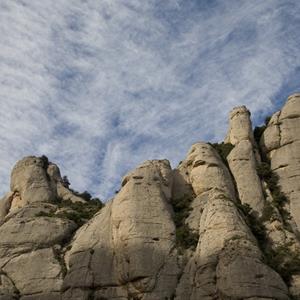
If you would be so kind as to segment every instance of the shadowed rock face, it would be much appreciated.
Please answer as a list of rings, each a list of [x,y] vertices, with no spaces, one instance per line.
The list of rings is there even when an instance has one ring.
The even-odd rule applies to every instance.
[[[256,170],[258,164],[261,160],[260,156],[257,150],[257,146],[253,136],[252,125],[250,117],[250,111],[244,106],[234,108],[230,113],[229,130],[226,140],[226,142],[234,145],[234,149],[230,153],[227,159],[228,159],[229,168],[233,175],[235,180],[239,197],[242,203],[250,205],[258,215],[261,215],[264,207],[265,203],[261,182]]]
[[[167,160],[156,160],[146,161],[124,177],[120,191],[91,219],[81,226],[72,216],[76,207],[82,209],[89,204],[67,187],[63,181],[58,167],[44,158],[27,157],[18,162],[12,171],[10,190],[0,202],[0,300],[11,299],[31,300],[132,299],[137,300],[266,299],[287,299],[300,297],[299,193],[300,189],[299,180],[300,161],[298,145],[300,138],[300,95],[292,95],[287,101],[281,111],[274,114],[262,135],[259,146],[254,139],[249,111],[243,106],[234,108],[230,114],[229,129],[225,142],[232,144],[228,158],[219,156],[218,148],[203,142],[195,143],[179,166],[174,171]],[[268,165],[279,178],[276,188],[256,171],[262,164],[262,156],[264,166]],[[285,202],[278,205],[278,193],[285,196]]]

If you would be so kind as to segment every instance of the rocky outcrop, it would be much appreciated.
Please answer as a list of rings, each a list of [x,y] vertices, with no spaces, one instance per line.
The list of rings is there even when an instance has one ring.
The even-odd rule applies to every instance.
[[[230,118],[228,133],[224,141],[226,143],[230,143],[234,145],[236,145],[241,141],[245,140],[249,140],[253,146],[255,144],[252,127],[252,124],[250,118],[251,114],[249,110],[244,106],[238,106],[240,107],[235,107],[230,113],[229,120]]]
[[[11,191],[17,195],[16,201],[22,203],[19,205],[24,207],[27,203],[42,202],[53,202],[57,196],[56,190],[52,186],[51,179],[47,171],[49,163],[45,160],[41,158],[33,157],[28,157],[18,162],[14,167],[12,171],[11,178]],[[12,202],[16,200],[14,198]]]
[[[57,202],[57,199],[61,199],[65,201],[78,202],[84,203],[85,201],[81,198],[77,196],[70,190],[64,186],[59,169],[55,164],[49,162],[46,157],[41,157],[29,156],[19,161],[14,167],[11,174],[11,185],[10,187],[11,191],[4,196],[0,202],[0,224],[4,220],[7,214],[26,206],[36,203],[53,203]]]
[[[199,223],[199,241],[196,249],[186,266],[176,291],[176,299],[220,299],[265,298],[288,299],[288,291],[280,276],[269,267],[263,263],[263,256],[253,235],[244,220],[242,214],[237,207],[237,201],[231,175],[214,149],[205,143],[198,143],[193,146],[188,155],[187,160],[182,163],[190,167],[190,181],[196,194],[196,202],[202,201],[201,215],[198,213]]]
[[[300,206],[299,202],[300,192],[300,185],[299,181],[300,171],[300,104],[300,94],[294,94],[289,97],[286,102],[281,111],[275,112],[270,119],[260,139],[260,145],[263,153],[270,165],[271,170],[278,180],[278,188],[274,191],[272,196],[277,202],[281,211],[282,221],[285,225],[283,229],[285,241],[285,247],[289,256],[294,256],[299,258],[292,263],[297,265],[297,266],[291,277],[290,290],[294,297],[300,297],[300,246],[299,240],[300,236],[299,230],[300,222]]]
[[[168,161],[150,161],[146,162],[123,178],[122,188],[112,202],[108,203],[104,209],[89,223],[82,228],[75,236],[70,250],[67,254],[67,265],[69,270],[64,282],[64,299],[84,299],[92,295],[97,299],[161,299],[171,299],[175,289],[180,266],[175,245],[175,227],[172,218],[172,210],[170,203],[172,184],[172,172]]]
[[[235,180],[240,200],[244,204],[248,204],[255,211],[257,215],[262,215],[263,210],[265,203],[261,182],[257,174],[257,165],[260,161],[260,157],[257,148],[252,129],[252,125],[250,117],[250,113],[244,105],[233,109],[230,113],[230,122],[229,131],[225,141],[235,146],[227,157],[229,166]]]
[[[0,235],[0,272],[1,276],[0,293],[0,299],[49,299],[60,299],[60,292],[66,270],[63,258],[63,247],[71,238],[74,232],[78,227],[77,220],[69,217],[77,213],[69,207],[70,213],[62,213],[71,198],[79,203],[87,202],[69,190],[61,194],[63,184],[58,167],[54,164],[49,163],[47,159],[31,156],[19,161],[13,169],[11,177],[11,190],[0,203],[1,218]]]
[[[274,114],[270,120],[263,134],[260,142],[261,147],[265,154],[270,160],[271,168],[279,177],[279,182],[283,193],[287,196],[289,201],[286,205],[286,208],[290,213],[292,217],[292,225],[298,234],[300,227],[300,180],[299,182],[300,174],[300,94],[295,94],[290,96],[281,111]]]
[[[17,163],[12,171],[10,190],[0,202],[0,300],[52,300],[129,299],[136,300],[267,299],[300,299],[300,236],[299,181],[300,159],[299,155],[300,125],[300,94],[290,96],[282,110],[273,115],[267,125],[258,129],[254,138],[249,110],[244,106],[236,107],[230,112],[229,131],[223,144],[213,144],[198,142],[192,146],[186,157],[174,171],[167,160],[156,160],[146,161],[124,177],[120,191],[100,210],[101,205],[99,201],[83,199],[83,195],[70,189],[68,181],[60,175],[59,168],[45,157],[26,157]],[[257,132],[261,135],[259,144]]]

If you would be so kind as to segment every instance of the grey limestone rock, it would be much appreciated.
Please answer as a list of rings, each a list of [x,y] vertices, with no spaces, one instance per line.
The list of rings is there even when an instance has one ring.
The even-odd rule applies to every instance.
[[[116,299],[170,299],[176,287],[179,270],[175,245],[175,228],[172,216],[170,202],[172,183],[172,172],[168,161],[147,161],[132,172],[125,176],[122,183],[123,187],[112,201],[106,204],[105,208],[86,225],[77,232],[72,243],[72,248],[67,254],[67,265],[69,270],[64,282],[65,293],[64,298],[73,300],[74,294],[82,294],[87,288],[99,298]]]
[[[300,93],[289,97],[282,110],[272,116],[265,129],[258,145],[254,138],[249,110],[244,106],[235,107],[230,113],[229,130],[223,145],[230,143],[232,149],[227,157],[221,156],[217,147],[203,142],[198,142],[193,145],[184,160],[173,171],[168,160],[148,160],[123,177],[120,191],[99,211],[90,220],[79,223],[69,217],[77,209],[81,210],[87,203],[79,194],[71,190],[61,176],[59,167],[44,157],[29,156],[18,162],[12,170],[10,190],[0,201],[0,300],[105,300],[210,300],[235,300],[300,299],[300,199]],[[276,188],[270,186],[270,182],[257,171],[260,167],[269,165],[278,180]],[[286,196],[286,201],[278,206],[278,194]]]
[[[237,207],[237,201],[231,176],[219,156],[211,146],[204,143],[194,144],[186,159],[191,162],[190,180],[198,199],[205,199],[199,221],[199,241],[196,249],[185,268],[176,291],[176,299],[237,299],[254,297],[265,298],[288,299],[288,290],[280,276],[263,262],[263,256],[253,235],[245,222],[241,213]]]

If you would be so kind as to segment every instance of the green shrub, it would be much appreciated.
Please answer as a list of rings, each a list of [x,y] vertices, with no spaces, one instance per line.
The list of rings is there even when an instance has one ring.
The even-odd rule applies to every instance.
[[[264,125],[259,127],[257,127],[259,126],[255,127],[254,132],[254,138],[258,145],[260,142],[260,140],[262,135],[266,128],[266,126]]]
[[[55,217],[56,215],[55,216],[55,211],[51,210],[50,212],[41,211],[36,214],[35,216],[38,217]]]
[[[263,162],[257,167],[257,172],[261,179],[266,182],[271,192],[273,200],[272,204],[268,202],[266,202],[261,218],[255,218],[251,213],[251,208],[246,205],[238,204],[238,206],[243,212],[246,218],[245,218],[248,225],[257,239],[261,249],[265,255],[265,262],[279,274],[289,286],[292,275],[300,272],[300,251],[291,251],[289,243],[275,248],[266,247],[268,240],[267,241],[266,229],[262,222],[267,220],[271,220],[275,213],[273,205],[277,207],[285,222],[290,216],[288,212],[283,207],[287,200],[286,196],[282,193],[279,185],[278,184],[278,178],[277,174],[274,174],[267,162]],[[283,223],[288,231],[289,224],[287,222]]]
[[[247,222],[257,240],[258,240],[260,247],[263,248],[267,240],[266,229],[264,225],[258,220],[254,217],[252,216],[248,218],[248,222]]]
[[[218,153],[224,162],[227,164],[227,157],[231,151],[234,147],[235,146],[230,143],[226,143],[222,142],[223,143],[210,143],[210,144]]]
[[[281,275],[285,282],[289,285],[293,274],[298,274],[300,271],[300,251],[292,251],[289,244],[285,244],[277,247],[274,249],[270,249],[265,252],[265,262],[272,268]]]
[[[54,217],[71,220],[75,222],[78,226],[82,226],[85,222],[92,218],[95,214],[97,212],[103,207],[103,203],[99,200],[93,199],[87,202],[76,202],[74,203],[70,201],[61,201],[57,202],[58,208],[67,208],[71,210],[63,210],[56,213],[53,209],[49,212],[42,211],[36,214],[37,217]]]
[[[185,220],[188,216],[191,209],[190,206],[192,200],[190,197],[186,196],[183,196],[185,197],[174,199],[172,199],[171,203],[172,203],[174,214],[174,220],[176,227],[179,227],[183,225]]]
[[[191,209],[190,206],[193,196],[190,197],[186,195],[183,198],[172,199],[171,203],[173,207],[174,215],[174,222],[176,226],[176,242],[178,247],[184,249],[195,248],[198,242],[199,237],[197,233],[193,232],[190,228],[185,222],[186,219],[189,215]]]
[[[60,250],[59,250],[54,247],[52,248],[55,259],[58,261],[61,267],[62,276],[63,276],[64,278],[67,273],[67,268],[64,260],[63,255]]]
[[[78,217],[84,220],[88,220],[92,218],[96,212],[100,210],[103,206],[102,202],[95,199],[93,199],[89,201],[84,203],[82,202],[74,202],[74,203],[70,201],[63,201],[57,205],[61,208],[65,207],[73,210],[76,212],[77,216],[69,216],[76,220],[78,215]]]
[[[96,200],[101,202],[99,198],[93,198],[91,194],[87,191],[81,192],[79,192],[69,187],[71,185],[69,180],[67,176],[63,176],[62,181],[63,186],[67,188],[69,190],[75,195],[85,200],[86,201]]]
[[[272,194],[274,203],[276,206],[277,207],[282,207],[288,200],[286,196],[278,189],[273,189],[273,193]]]
[[[199,237],[199,235],[195,232],[193,232],[187,224],[183,224],[183,225],[176,229],[176,237],[177,245],[186,249],[190,248],[195,249],[197,245]]]
[[[272,219],[273,216],[274,218],[275,212],[274,207],[268,202],[266,202],[264,206],[261,218],[260,217],[261,222],[264,222]]]
[[[271,169],[270,164],[267,162],[262,162],[257,168],[257,172],[260,178],[265,181],[271,193],[273,199],[273,203],[275,206],[279,211],[283,218],[283,220],[286,220],[286,217],[290,214],[284,209],[284,204],[288,202],[287,198],[281,190],[280,186],[279,185],[279,180],[278,175],[274,173]]]
[[[39,158],[42,160],[43,168],[47,170],[47,169],[49,165],[49,160],[47,156],[43,155]]]
[[[245,216],[248,216],[250,214],[251,210],[252,210],[250,205],[246,203],[242,204],[243,203],[236,203],[236,206],[242,211]]]
[[[261,220],[255,217],[251,212],[252,209],[250,205],[246,203],[245,204],[237,203],[236,205],[243,214],[245,218],[245,220],[247,224],[258,241],[259,244],[261,248],[263,248],[267,239],[265,226],[262,224]]]
[[[256,171],[257,169],[257,173],[260,178],[265,180],[271,178],[273,173],[272,172],[271,167],[270,169],[270,164],[265,162],[262,162],[261,164],[257,166]]]
[[[81,214],[75,211],[62,211],[57,213],[56,216],[57,217],[64,219],[72,220],[74,222],[80,227],[81,226],[85,223],[85,219],[83,218],[82,218]]]
[[[77,196],[87,201],[90,201],[92,199],[92,195],[87,191],[81,192],[81,193],[77,191],[70,188],[69,189],[70,191]]]
[[[63,176],[62,178],[62,182],[63,186],[69,189],[70,183],[70,182],[67,176]]]
[[[258,145],[260,142],[261,137],[267,126],[271,118],[271,116],[267,116],[265,119],[265,123],[264,125],[255,127],[254,132],[254,138]]]

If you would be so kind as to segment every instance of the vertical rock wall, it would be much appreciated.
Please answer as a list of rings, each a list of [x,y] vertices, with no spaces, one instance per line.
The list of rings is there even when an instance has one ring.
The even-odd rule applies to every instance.
[[[0,277],[0,299],[44,300],[61,299],[61,288],[65,272],[62,250],[63,246],[77,228],[74,222],[65,218],[54,218],[54,211],[59,211],[57,204],[57,198],[62,196],[59,190],[62,181],[58,167],[54,164],[50,163],[39,157],[30,156],[23,159],[16,164],[12,171],[11,178],[11,190],[0,202]],[[81,202],[85,201],[68,190],[69,198],[77,199]]]
[[[221,156],[212,145],[201,142],[195,143],[185,158],[174,171],[167,160],[146,161],[124,177],[120,191],[91,219],[82,226],[68,216],[75,212],[74,207],[84,209],[85,201],[64,184],[57,166],[43,158],[27,157],[17,163],[12,172],[11,189],[0,202],[0,300],[74,300],[130,299],[134,300],[271,299],[287,299],[300,297],[300,246],[299,242],[300,210],[300,155],[300,94],[290,96],[283,109],[273,115],[262,135],[259,147],[254,139],[249,112],[245,106],[234,108],[230,114],[229,131],[224,143],[232,144],[233,148],[227,158]],[[256,169],[269,164],[279,179],[275,192]],[[279,208],[277,201],[279,191],[286,195],[286,201]],[[255,225],[264,230],[264,242],[258,234]],[[249,205],[252,210],[244,212]]]
[[[206,200],[201,209],[201,213],[191,212],[199,216],[199,241],[196,249],[185,268],[176,291],[176,299],[185,299],[189,300],[202,299],[218,299],[265,298],[288,299],[287,288],[279,275],[263,263],[263,257],[255,239],[245,222],[241,213],[236,206],[237,202],[233,183],[229,172],[216,152],[211,146],[204,143],[196,143],[192,148],[189,153],[185,164],[190,166],[190,181],[198,199]]]
[[[233,144],[234,146],[228,157],[228,163],[235,180],[240,200],[244,204],[248,204],[258,215],[262,215],[265,202],[261,182],[257,174],[256,169],[260,159],[256,144],[253,135],[250,113],[244,105],[233,109],[230,113],[229,131],[225,142]]]
[[[267,127],[262,136],[260,143],[263,150],[266,155],[270,160],[272,170],[278,175],[281,188],[285,195],[288,197],[289,201],[287,208],[291,214],[294,224],[294,228],[298,233],[300,230],[300,177],[300,94],[296,94],[289,97],[282,110],[274,114],[269,122]]]
[[[67,264],[69,268],[64,284],[65,293],[63,299],[83,299],[81,294],[99,299],[171,299],[177,284],[177,276],[179,272],[180,262],[177,257],[177,251],[175,247],[175,227],[172,218],[172,210],[170,203],[172,184],[172,172],[168,161],[147,161],[125,177],[122,184],[123,186],[112,202],[108,203],[104,209],[89,223],[77,233],[68,256]],[[83,281],[81,274],[86,274]]]

